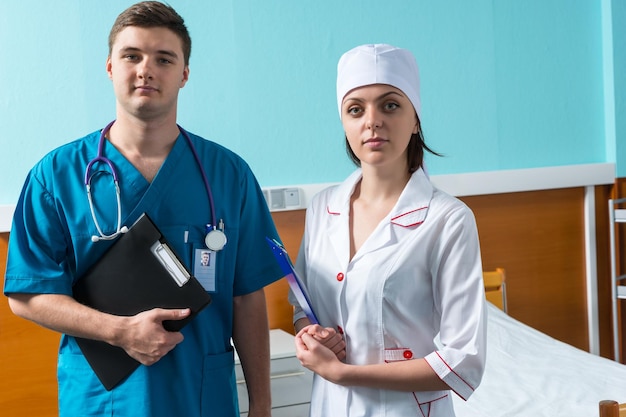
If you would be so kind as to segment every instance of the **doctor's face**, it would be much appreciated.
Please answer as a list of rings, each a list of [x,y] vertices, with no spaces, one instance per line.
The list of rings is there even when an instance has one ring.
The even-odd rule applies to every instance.
[[[341,111],[343,127],[350,147],[365,169],[366,165],[377,166],[384,166],[407,170],[407,148],[412,134],[417,133],[418,129],[418,120],[412,103],[401,90],[386,84],[374,84],[357,88],[351,91],[344,97]]]
[[[187,83],[189,70],[185,64],[181,41],[176,34],[168,29],[160,27],[148,28],[129,26],[118,33],[111,50],[111,55],[107,58],[106,69],[110,79],[112,80],[117,102],[118,110],[139,118],[146,120],[176,115],[178,92]]]

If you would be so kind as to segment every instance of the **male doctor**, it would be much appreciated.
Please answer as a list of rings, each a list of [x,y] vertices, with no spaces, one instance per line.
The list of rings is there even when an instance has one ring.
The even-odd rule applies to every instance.
[[[28,174],[16,210],[10,238],[4,292],[14,313],[62,334],[58,358],[59,416],[131,416],[135,417],[208,416],[233,417],[239,415],[235,381],[233,340],[239,355],[249,391],[249,417],[270,417],[268,324],[263,287],[282,276],[263,238],[277,234],[262,193],[248,165],[235,153],[191,133],[186,138],[177,125],[177,95],[188,81],[191,40],[183,20],[170,6],[151,1],[135,4],[119,15],[110,33],[106,69],[116,96],[116,119],[107,132],[98,130],[48,153]],[[212,303],[179,332],[168,332],[162,327],[163,320],[178,320],[189,316],[189,309],[152,309],[127,318],[103,313],[76,302],[71,287],[115,240],[106,237],[119,235],[118,218],[128,228],[146,211],[187,266],[200,265],[199,258],[206,248],[207,223],[220,223],[228,241],[223,248],[211,251],[211,279],[200,280],[212,297]],[[105,390],[76,344],[75,336],[97,340],[122,348],[142,365],[112,390]],[[98,156],[105,156],[112,164],[97,162],[89,175],[93,204],[86,198],[85,175],[88,163]],[[119,178],[121,210],[117,210],[113,174]]]

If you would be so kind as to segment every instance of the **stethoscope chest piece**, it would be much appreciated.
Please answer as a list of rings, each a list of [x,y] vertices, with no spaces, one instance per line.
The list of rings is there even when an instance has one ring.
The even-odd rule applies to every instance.
[[[221,218],[218,223],[218,227],[211,226],[210,224],[207,224],[206,227],[207,234],[205,238],[205,243],[208,249],[216,252],[223,249],[227,242],[227,238],[224,232],[224,222]]]
[[[215,251],[219,251],[223,249],[227,242],[226,234],[222,230],[216,229],[211,229],[207,234],[205,238],[205,243],[208,249]]]

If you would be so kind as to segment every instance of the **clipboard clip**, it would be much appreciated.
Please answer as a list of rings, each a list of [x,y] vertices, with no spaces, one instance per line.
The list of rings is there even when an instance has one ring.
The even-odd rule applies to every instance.
[[[180,287],[184,286],[191,277],[185,268],[180,262],[169,247],[165,244],[157,240],[151,247],[151,251],[154,255],[161,263],[170,274],[170,275],[177,284]]]

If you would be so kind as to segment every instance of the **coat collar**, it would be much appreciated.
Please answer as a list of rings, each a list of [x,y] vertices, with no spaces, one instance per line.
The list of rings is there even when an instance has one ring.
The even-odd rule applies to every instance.
[[[388,218],[390,223],[404,227],[411,227],[421,224],[425,219],[432,197],[434,189],[424,171],[420,167],[411,177],[396,204],[392,209]],[[342,183],[337,187],[336,191],[328,203],[326,212],[330,215],[336,215],[340,216],[349,214],[350,206],[350,198],[356,186],[362,177],[362,171],[359,169],[353,173]]]

